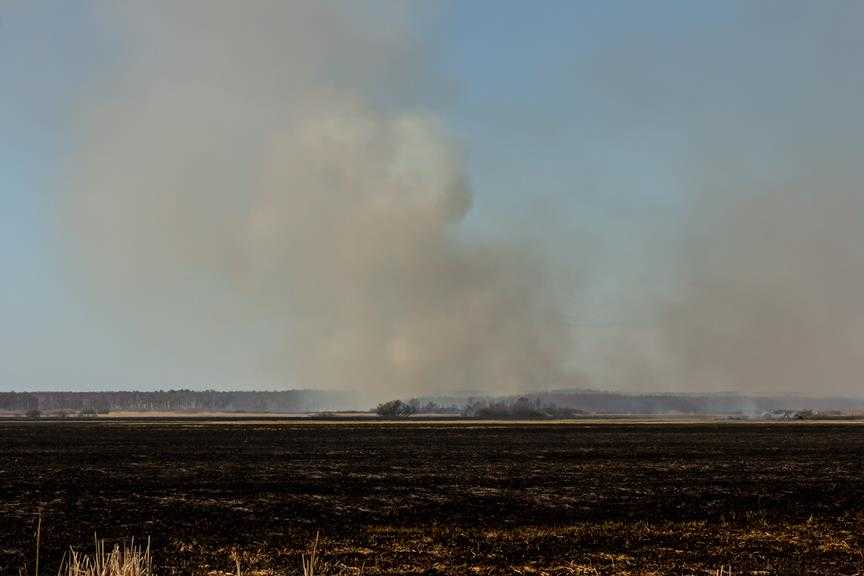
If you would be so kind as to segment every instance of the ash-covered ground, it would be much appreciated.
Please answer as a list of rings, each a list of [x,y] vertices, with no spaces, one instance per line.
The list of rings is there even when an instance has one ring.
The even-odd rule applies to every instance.
[[[319,532],[324,574],[715,574],[731,566],[734,574],[856,574],[864,570],[864,425],[829,423],[521,423],[200,421],[187,421],[2,422],[0,432],[0,574],[16,574],[25,563],[32,568],[37,513],[42,513],[41,571],[52,574],[69,545],[90,551],[94,532],[109,539],[150,539],[159,574],[198,574],[235,571],[232,556],[238,554],[245,572],[297,574],[301,557]]]

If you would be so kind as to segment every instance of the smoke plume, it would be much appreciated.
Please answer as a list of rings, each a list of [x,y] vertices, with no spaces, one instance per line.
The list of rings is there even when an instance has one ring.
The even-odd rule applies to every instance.
[[[69,184],[61,203],[61,217],[88,287],[117,319],[117,331],[135,339],[149,362],[171,364],[194,385],[241,386],[260,385],[363,390],[370,398],[423,391],[511,390],[548,385],[556,375],[566,343],[543,255],[525,245],[503,241],[467,242],[459,228],[472,203],[461,147],[434,115],[423,111],[421,89],[435,80],[423,71],[423,55],[413,41],[410,17],[396,2],[364,6],[318,2],[163,2],[101,6],[106,28],[114,31],[120,47],[113,74],[84,97],[80,113],[81,139],[69,157]]]

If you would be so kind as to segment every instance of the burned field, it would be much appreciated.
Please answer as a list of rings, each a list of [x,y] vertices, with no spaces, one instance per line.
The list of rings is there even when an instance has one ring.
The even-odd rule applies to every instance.
[[[298,573],[301,555],[319,532],[323,574],[530,574],[716,574],[730,566],[734,574],[864,574],[864,426],[836,424],[628,424],[348,423],[188,421],[0,422],[0,574],[16,574],[25,563],[32,565],[36,514],[42,512],[42,573],[53,573],[67,547],[91,549],[94,531],[107,538],[150,538],[159,574],[235,572],[234,555],[248,573]]]

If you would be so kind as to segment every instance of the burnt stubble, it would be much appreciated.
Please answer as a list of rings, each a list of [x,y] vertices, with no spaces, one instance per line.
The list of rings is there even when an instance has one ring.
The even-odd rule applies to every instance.
[[[43,573],[53,573],[67,548],[92,549],[93,537],[150,539],[159,574],[234,572],[234,554],[248,572],[297,573],[300,555],[320,533],[319,551],[327,574],[423,573],[430,574],[714,574],[730,565],[735,574],[855,574],[864,570],[864,426],[839,424],[667,423],[423,423],[179,420],[68,422],[7,422],[0,425],[0,574],[15,574],[33,555],[36,515],[41,512]]]

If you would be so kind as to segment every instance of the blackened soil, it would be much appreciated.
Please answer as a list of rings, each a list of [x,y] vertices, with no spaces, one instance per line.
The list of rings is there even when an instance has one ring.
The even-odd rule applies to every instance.
[[[714,574],[731,566],[734,574],[863,574],[864,566],[864,426],[835,424],[553,424],[213,422],[190,421],[0,422],[0,574],[17,574],[23,566],[33,569],[36,517],[42,513],[41,573],[52,574],[69,546],[90,551],[94,532],[109,539],[149,538],[160,575],[234,571],[233,554],[249,572],[297,573],[300,555],[320,532],[320,553],[329,574],[423,573],[428,574]]]

